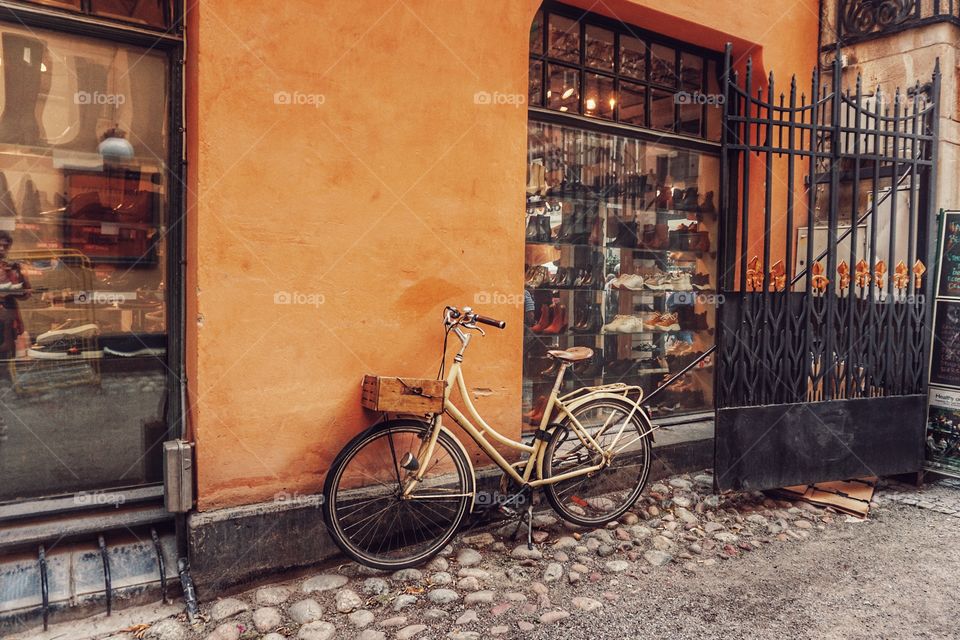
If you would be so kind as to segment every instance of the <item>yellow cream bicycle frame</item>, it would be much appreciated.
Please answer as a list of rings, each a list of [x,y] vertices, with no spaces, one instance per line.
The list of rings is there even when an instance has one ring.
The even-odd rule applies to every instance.
[[[543,432],[553,417],[555,423],[567,417],[567,423],[585,446],[602,456],[601,463],[586,468],[557,475],[546,479],[542,477],[543,457],[547,441],[537,438],[529,445],[504,436],[484,421],[471,401],[461,369],[463,354],[472,337],[455,327],[454,331],[461,340],[462,345],[447,376],[443,402],[444,411],[465,431],[501,469],[520,485],[533,488],[593,473],[608,466],[613,455],[653,431],[639,403],[626,397],[624,390],[642,390],[626,385],[609,385],[580,389],[559,397],[559,390],[565,373],[570,364],[563,362],[546,404],[539,428]],[[631,411],[623,421],[608,453],[603,450],[571,411],[586,402],[599,398],[610,398],[633,405]],[[618,449],[614,448],[635,413],[639,413],[647,427],[646,431]],[[421,462],[431,459],[442,425],[442,414],[436,414],[434,418],[430,437],[421,447],[418,458]],[[515,451],[529,454],[528,460],[516,463],[509,463],[486,437]],[[426,469],[426,465],[421,464],[414,477],[407,481],[403,495],[409,498]],[[449,399],[455,387],[466,409],[466,415]],[[537,475],[536,479],[531,479],[535,470]]]

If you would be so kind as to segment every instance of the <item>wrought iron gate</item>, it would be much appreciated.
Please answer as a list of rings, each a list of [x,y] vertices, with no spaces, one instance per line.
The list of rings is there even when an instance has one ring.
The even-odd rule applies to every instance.
[[[727,49],[723,82],[725,100],[722,174],[725,218],[719,260],[721,266],[716,365],[716,481],[719,489],[764,489],[812,482],[917,471],[922,463],[929,339],[927,330],[933,279],[924,274],[935,249],[934,181],[940,75],[938,64],[930,83],[885,97],[879,90],[867,93],[858,78],[854,92],[842,91],[839,56],[826,83],[815,69],[808,94],[793,81],[778,94],[772,74],[758,83],[749,60],[741,85]]]

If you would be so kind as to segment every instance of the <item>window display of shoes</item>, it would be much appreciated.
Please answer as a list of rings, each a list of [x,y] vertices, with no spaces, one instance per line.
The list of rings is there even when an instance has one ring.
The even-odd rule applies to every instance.
[[[584,346],[595,350],[594,358],[573,368],[561,391],[570,391],[581,386],[621,381],[642,386],[647,392],[697,358],[712,344],[716,310],[707,297],[690,294],[716,289],[716,255],[709,252],[712,238],[716,237],[717,218],[714,201],[719,182],[719,158],[708,153],[607,134],[586,134],[576,127],[531,121],[525,218],[527,246],[525,286],[535,300],[535,318],[524,347],[525,405],[530,410],[535,399],[549,395],[554,363],[542,359],[546,349]],[[680,393],[669,388],[659,408],[679,413],[703,410],[712,399],[712,370],[697,370],[699,376],[683,382]]]

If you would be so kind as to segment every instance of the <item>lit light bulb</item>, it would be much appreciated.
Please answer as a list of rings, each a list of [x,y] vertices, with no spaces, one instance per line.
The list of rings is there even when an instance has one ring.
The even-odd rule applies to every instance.
[[[596,105],[596,100],[592,98],[588,98],[585,103],[585,105],[588,110],[592,110],[596,109],[597,103]]]
[[[569,111],[567,110],[569,109],[565,106],[561,106],[559,110],[563,112]]]
[[[575,88],[571,87],[567,89],[566,89],[561,96],[561,99],[567,99],[574,93],[574,89]]]
[[[550,90],[548,90],[546,95],[548,99],[549,98],[552,96],[552,91]]]
[[[609,105],[612,110],[615,106],[616,102],[615,98],[611,97],[609,100]]]

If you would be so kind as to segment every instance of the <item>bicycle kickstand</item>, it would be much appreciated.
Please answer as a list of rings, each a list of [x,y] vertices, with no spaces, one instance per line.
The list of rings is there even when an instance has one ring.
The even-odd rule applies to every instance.
[[[517,526],[510,539],[515,541],[524,522],[524,518],[526,518],[527,526],[527,543],[528,549],[533,549],[532,536],[532,514],[533,508],[532,503],[527,506],[525,515],[521,515],[518,519]]]
[[[527,529],[528,527],[527,536],[528,540],[527,542],[528,550],[533,550],[532,535],[532,524],[533,506],[532,499],[528,506],[527,511]]]

